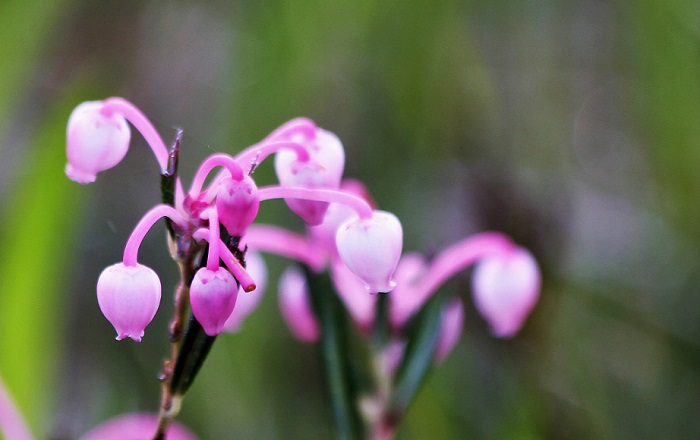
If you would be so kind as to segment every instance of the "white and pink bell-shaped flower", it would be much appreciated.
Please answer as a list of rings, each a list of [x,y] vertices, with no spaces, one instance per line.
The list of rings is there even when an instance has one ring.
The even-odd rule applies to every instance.
[[[252,178],[245,176],[242,180],[238,180],[231,178],[226,178],[221,183],[216,198],[216,205],[219,221],[223,224],[230,235],[239,237],[244,235],[247,229],[252,223],[257,215],[259,210],[260,200],[257,194],[258,190],[256,185]]]
[[[304,342],[316,342],[320,336],[320,329],[312,310],[306,279],[300,269],[294,266],[289,266],[282,274],[279,281],[279,302],[282,315],[285,321],[292,332],[298,339]]]
[[[206,334],[210,336],[215,336],[222,332],[225,323],[233,311],[237,297],[238,284],[230,272],[222,267],[213,270],[203,267],[196,272],[190,287],[190,300],[192,311],[196,319],[202,326]]]
[[[371,293],[384,292],[390,292],[395,286],[393,275],[401,255],[402,249],[403,235],[401,223],[395,215],[384,211],[373,211],[371,217],[367,218],[356,217],[340,226],[336,235],[336,241],[337,249],[342,260],[353,273],[366,283],[367,288]]]
[[[125,118],[115,113],[107,115],[103,111],[103,101],[90,101],[78,105],[71,114],[67,128],[67,156],[68,162],[65,171],[70,179],[82,184],[86,184],[95,181],[97,173],[114,167],[123,159],[127,152],[131,135],[130,129]]]
[[[102,312],[114,327],[117,332],[117,341],[129,337],[138,342],[143,338],[145,327],[151,322],[158,308],[161,297],[161,284],[157,275],[152,269],[140,264],[129,266],[122,263],[118,263],[104,269],[98,280],[97,287],[98,304]]]
[[[295,152],[283,150],[276,153],[275,162],[275,170],[281,186],[288,187],[321,188],[334,189],[339,187],[343,173],[345,157],[341,141],[332,133],[318,128],[313,139],[301,134],[290,134],[290,140],[298,142],[307,148],[310,158],[305,161],[300,160]],[[328,206],[328,202],[294,199],[290,198],[285,200],[290,209],[312,226],[321,224]]]
[[[535,259],[528,251],[522,248],[516,248],[508,252],[495,254],[484,257],[475,267],[472,281],[474,301],[477,309],[489,324],[494,336],[506,338],[514,336],[521,328],[524,322],[536,303],[539,295],[541,280],[540,272]]]
[[[250,292],[242,292],[239,288],[235,306],[231,314],[224,324],[224,331],[230,332],[234,332],[238,331],[242,323],[258,306],[262,298],[266,288],[267,276],[267,270],[264,261],[259,253],[248,250],[246,253],[246,270],[255,281],[256,289]]]

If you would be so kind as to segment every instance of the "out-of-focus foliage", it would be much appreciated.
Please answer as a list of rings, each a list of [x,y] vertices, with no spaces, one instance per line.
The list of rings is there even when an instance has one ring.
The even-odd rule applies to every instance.
[[[117,413],[156,409],[160,392],[156,376],[167,353],[167,322],[172,306],[166,299],[142,344],[113,341],[114,332],[98,310],[93,287],[102,268],[118,260],[131,227],[158,198],[158,168],[136,133],[126,160],[85,188],[64,179],[64,125],[71,108],[83,100],[119,95],[131,100],[155,121],[167,143],[178,126],[185,130],[181,161],[186,181],[201,158],[217,149],[233,152],[259,139],[287,119],[304,114],[338,135],[347,147],[347,176],[364,179],[381,207],[397,214],[404,222],[406,250],[431,251],[481,229],[501,230],[532,250],[545,270],[541,300],[520,336],[508,341],[494,340],[474,309],[467,310],[467,327],[457,350],[432,376],[409,411],[400,439],[508,438],[637,439],[700,438],[700,251],[700,124],[700,31],[697,1],[521,2],[468,0],[323,2],[319,1],[211,2],[3,0],[0,5],[0,286],[0,370],[39,438],[70,439]],[[326,439],[332,436],[332,418],[325,399],[316,351],[293,340],[276,310],[273,280],[261,307],[236,335],[221,336],[184,404],[181,420],[204,438]],[[164,247],[163,233],[152,233],[139,256],[162,276],[165,299],[178,275]],[[262,221],[301,227],[282,203],[268,202],[261,209]],[[447,286],[470,297],[467,272]],[[265,163],[255,172],[259,183],[272,183],[272,167]],[[270,256],[271,278],[275,281],[285,261]]]

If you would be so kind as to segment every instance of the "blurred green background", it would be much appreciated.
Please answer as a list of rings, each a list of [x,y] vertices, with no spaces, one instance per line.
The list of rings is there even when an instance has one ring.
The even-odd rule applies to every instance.
[[[70,110],[82,101],[121,95],[142,108],[169,142],[176,126],[185,129],[181,172],[187,183],[200,159],[217,150],[233,153],[258,140],[286,120],[303,114],[337,134],[346,146],[348,176],[365,180],[381,208],[395,212],[405,225],[405,250],[433,251],[476,231],[501,230],[532,250],[545,272],[541,300],[519,337],[506,341],[493,339],[469,300],[469,272],[463,273],[445,287],[460,292],[467,304],[466,328],[456,352],[431,375],[398,434],[400,439],[700,439],[700,67],[700,3],[690,0],[550,1],[404,0],[337,2],[272,0],[263,2],[2,0],[0,8],[0,371],[38,438],[73,439],[105,419],[126,412],[157,409],[159,397],[157,374],[168,351],[166,329],[177,272],[165,249],[162,230],[149,234],[139,258],[162,275],[165,299],[142,344],[114,341],[114,332],[97,307],[94,284],[102,268],[119,260],[130,230],[145,211],[158,201],[158,168],[136,132],[127,159],[88,187],[79,186],[65,178],[65,126]],[[277,311],[276,278],[287,262],[269,256],[270,283],[262,305],[238,334],[220,337],[184,404],[180,420],[205,439],[331,439],[333,430],[315,350],[292,339]],[[300,229],[301,225],[280,202],[268,202],[261,211],[261,220]],[[255,173],[260,184],[273,183],[272,166],[266,163]]]

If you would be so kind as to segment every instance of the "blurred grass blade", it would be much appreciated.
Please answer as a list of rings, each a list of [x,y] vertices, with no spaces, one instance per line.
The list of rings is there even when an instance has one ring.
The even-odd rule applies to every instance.
[[[443,302],[442,297],[435,295],[426,305],[415,320],[415,332],[410,338],[402,364],[396,378],[391,406],[393,412],[400,415],[404,413],[417,393],[424,381],[434,362],[434,355],[439,340],[441,325],[441,313]]]
[[[305,268],[313,308],[321,326],[321,334],[320,347],[324,372],[338,432],[338,438],[344,440],[362,439],[360,418],[356,406],[357,391],[353,384],[347,336],[347,323],[343,312],[342,305],[332,289],[330,280],[327,275],[315,275]]]
[[[51,401],[52,381],[57,372],[58,346],[61,341],[64,309],[64,284],[67,269],[72,261],[77,222],[82,209],[80,194],[82,187],[65,177],[65,133],[68,116],[77,102],[73,94],[70,99],[58,104],[47,117],[27,155],[25,172],[18,175],[18,179],[10,189],[2,221],[4,227],[0,234],[0,286],[0,368],[10,389],[35,432]]]

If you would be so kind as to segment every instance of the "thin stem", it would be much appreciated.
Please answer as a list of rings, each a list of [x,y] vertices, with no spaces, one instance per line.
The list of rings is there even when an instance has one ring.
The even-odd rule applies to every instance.
[[[294,133],[302,133],[308,137],[314,138],[318,129],[315,123],[310,119],[304,117],[300,117],[291,120],[285,123],[276,129],[265,138],[266,141],[278,140],[289,136]]]
[[[207,263],[206,268],[211,271],[216,271],[219,267],[220,254],[219,249],[221,247],[216,244],[220,242],[220,227],[218,219],[218,215],[216,209],[210,209],[205,210],[201,217],[209,220],[209,238],[208,240],[210,244],[208,252]]]
[[[403,286],[402,295],[392,297],[391,318],[392,324],[399,325],[405,321],[410,315],[419,309],[446,280],[488,255],[496,253],[508,252],[515,247],[509,237],[497,232],[484,232],[471,236],[451,245],[439,253],[431,262],[425,274],[421,275],[421,280],[413,286]]]
[[[295,152],[299,161],[306,162],[310,159],[309,151],[302,145],[296,142],[290,141],[273,141],[271,142],[263,142],[247,148],[236,155],[236,160],[242,163],[251,163],[251,167],[254,167],[258,165],[270,155],[282,150],[291,150]]]
[[[226,154],[221,153],[209,156],[202,163],[198,169],[194,177],[189,194],[191,197],[196,198],[200,193],[206,178],[213,168],[220,166],[226,168],[234,180],[241,181],[244,177],[243,172],[238,161],[232,157]]]
[[[218,247],[220,252],[221,258],[245,292],[250,292],[255,290],[256,286],[255,282],[242,265],[240,261],[236,258],[223,241],[219,240],[217,248]],[[214,244],[210,243],[210,248]]]
[[[131,102],[119,97],[112,97],[103,101],[102,112],[107,115],[118,114],[122,116],[130,122],[142,135],[152,150],[160,166],[162,172],[167,170],[169,154],[166,145],[155,128],[147,117],[135,106]]]
[[[159,204],[154,207],[143,216],[134,229],[131,234],[124,249],[123,260],[124,265],[129,266],[135,266],[137,263],[137,258],[138,250],[146,234],[157,221],[163,217],[168,217],[179,227],[184,229],[187,225],[187,221],[184,216],[171,206],[164,204]]]
[[[280,198],[288,199],[289,198],[342,204],[352,208],[358,215],[362,219],[369,219],[372,215],[372,208],[364,199],[349,193],[338,190],[330,189],[326,189],[295,187],[272,186],[259,188],[258,194],[261,201],[266,200]]]
[[[0,431],[7,440],[34,440],[30,431],[16,405],[13,399],[9,393],[1,377],[0,378]]]
[[[269,252],[299,261],[309,266],[313,271],[318,272],[323,268],[326,262],[326,258],[324,253],[318,249],[305,237],[275,226],[255,224],[250,226],[244,238],[246,244],[256,251]]]

